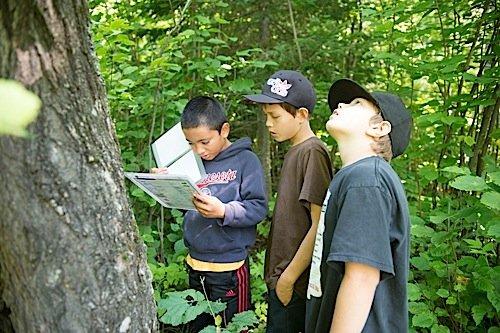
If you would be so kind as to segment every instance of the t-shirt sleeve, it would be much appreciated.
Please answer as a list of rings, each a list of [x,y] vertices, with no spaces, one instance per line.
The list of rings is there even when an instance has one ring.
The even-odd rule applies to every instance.
[[[340,201],[338,210],[339,214],[337,224],[335,228],[327,261],[335,266],[339,263],[354,262],[366,264],[379,269],[381,273],[381,280],[394,275],[394,271],[390,238],[391,208],[391,200],[379,187],[373,186],[366,187],[354,187],[347,190],[344,199]]]
[[[321,206],[325,197],[329,185],[331,180],[332,174],[329,157],[325,150],[314,148],[309,151],[305,165],[304,179],[299,196],[300,201],[307,204],[312,203]]]

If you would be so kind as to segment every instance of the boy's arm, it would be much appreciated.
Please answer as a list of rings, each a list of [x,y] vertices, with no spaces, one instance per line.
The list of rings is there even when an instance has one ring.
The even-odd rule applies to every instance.
[[[267,194],[264,174],[262,166],[257,156],[253,153],[246,157],[247,159],[241,171],[241,183],[239,188],[240,194],[240,200],[231,201],[224,204],[225,212],[224,218],[217,222],[222,226],[226,226],[238,228],[243,228],[253,226],[262,221],[267,215],[268,210],[267,199]]]
[[[376,288],[380,280],[380,271],[376,268],[365,264],[353,262],[345,262],[345,274],[342,280],[338,293],[335,306],[330,333],[340,333],[361,332],[366,322],[373,300]]]
[[[290,302],[293,292],[293,288],[296,281],[307,268],[311,262],[317,228],[321,212],[321,206],[310,203],[310,212],[312,224],[309,230],[300,245],[291,262],[283,272],[277,282],[276,289],[276,293],[281,302],[286,305]]]
[[[218,218],[217,223],[222,226],[228,226],[238,228],[243,228],[256,225],[266,217],[268,209],[267,202],[266,186],[262,167],[258,158],[256,155],[252,155],[247,161],[242,172],[240,188],[241,201],[231,201],[223,204],[217,197],[201,194],[194,194],[194,198],[193,202],[201,215],[208,218]]]

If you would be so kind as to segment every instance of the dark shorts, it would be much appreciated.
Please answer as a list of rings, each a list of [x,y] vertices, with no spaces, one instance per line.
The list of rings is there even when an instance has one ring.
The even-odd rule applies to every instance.
[[[209,300],[214,301],[220,300],[228,305],[223,313],[219,313],[222,318],[222,322],[223,326],[230,322],[234,314],[250,309],[251,298],[250,297],[250,280],[249,263],[247,259],[242,267],[236,270],[225,272],[214,272],[196,271],[188,266],[189,278],[189,287],[207,295]],[[214,325],[213,317],[209,314],[204,313],[191,322],[189,326],[191,332],[198,332],[208,325]],[[204,291],[201,281],[203,277]]]
[[[275,290],[270,290],[269,295],[267,319],[267,326],[266,333],[297,333],[305,331],[305,322],[306,300],[298,295],[294,290],[291,301],[285,307],[281,302],[277,296]]]

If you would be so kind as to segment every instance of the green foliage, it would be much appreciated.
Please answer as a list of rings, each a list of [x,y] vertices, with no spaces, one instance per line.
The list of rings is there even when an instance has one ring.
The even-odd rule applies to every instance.
[[[42,104],[40,99],[33,93],[24,88],[20,83],[12,80],[0,79],[0,135],[4,134],[18,136],[27,136],[27,133],[25,129],[36,117]]]
[[[164,323],[176,326],[178,325],[187,323],[193,320],[202,313],[216,314],[222,311],[226,308],[226,304],[218,302],[213,302],[206,300],[203,294],[193,289],[190,289],[178,292],[171,292],[167,293],[165,298],[158,301],[158,312],[160,320]]]
[[[287,3],[272,0],[264,2],[161,1],[137,0],[124,2],[116,0],[92,0],[90,5],[94,41],[126,170],[146,170],[153,166],[149,143],[179,120],[180,112],[189,98],[199,94],[213,94],[224,103],[232,126],[231,137],[249,136],[258,141],[258,108],[242,103],[242,94],[257,91],[268,75],[278,68],[299,69],[312,80],[317,90],[318,102],[311,120],[312,127],[330,147],[335,168],[340,168],[336,145],[323,128],[330,113],[326,101],[327,92],[333,80],[342,77],[354,78],[371,89],[393,91],[401,96],[413,115],[414,125],[410,146],[405,155],[391,162],[403,182],[409,199],[412,227],[409,292],[410,330],[421,332],[499,332],[499,290],[498,242],[500,231],[500,172],[498,168],[498,151],[500,140],[498,126],[499,80],[498,57],[498,30],[500,15],[496,1],[469,0],[465,1],[291,1],[295,19],[292,27]],[[153,273],[156,301],[164,300],[169,292],[188,288],[184,262],[186,251],[182,239],[182,212],[163,210],[145,193],[131,186],[131,201],[142,237],[148,248],[148,261]],[[270,224],[266,221],[259,225],[257,245],[251,256],[252,293],[259,330],[264,328],[267,308],[263,278],[264,247]],[[272,142],[269,146],[274,194],[282,160],[286,147]]]
[[[499,227],[498,212],[491,207],[481,205],[481,190],[489,190],[482,195],[497,193],[489,189],[494,185],[477,176],[462,175],[461,170],[446,168],[446,172],[455,171],[451,181],[443,177],[443,183],[467,191],[475,191],[475,195],[463,195],[459,192],[440,198],[442,205],[430,212],[428,220],[413,215],[412,236],[412,253],[420,254],[411,258],[413,284],[409,284],[410,313],[412,314],[412,326],[418,328],[436,330],[435,325],[447,324],[441,330],[445,327],[457,329],[459,327],[467,331],[473,331],[475,327],[482,327],[494,319],[500,307],[498,286],[493,281],[499,281],[499,268],[496,264],[498,235],[493,238],[495,229]]]
[[[216,326],[208,326],[199,332],[201,333],[212,333],[219,332],[224,333],[237,332],[241,332],[253,327],[258,323],[258,319],[252,311],[244,311],[246,312],[237,313],[226,327],[221,329],[220,331],[217,331]]]
[[[482,191],[488,188],[483,178],[475,176],[461,176],[450,182],[450,186],[457,189],[465,191]]]

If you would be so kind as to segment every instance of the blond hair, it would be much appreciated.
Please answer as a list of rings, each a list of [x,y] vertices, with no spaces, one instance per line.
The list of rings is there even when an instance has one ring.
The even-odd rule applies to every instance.
[[[381,137],[374,137],[374,142],[371,143],[371,147],[376,154],[380,157],[384,158],[388,162],[390,162],[393,156],[390,136],[388,134]],[[369,123],[371,125],[378,124],[384,121],[384,120],[380,112],[370,118]]]

